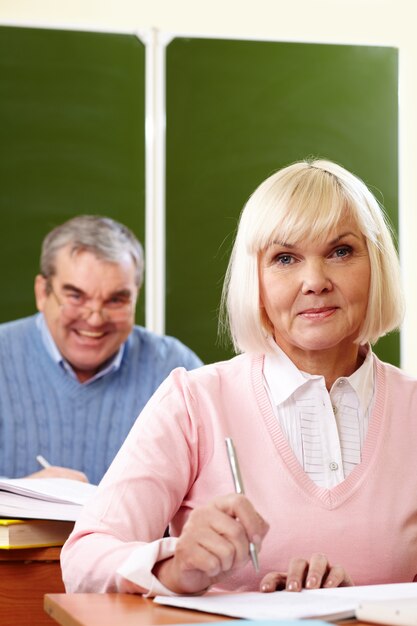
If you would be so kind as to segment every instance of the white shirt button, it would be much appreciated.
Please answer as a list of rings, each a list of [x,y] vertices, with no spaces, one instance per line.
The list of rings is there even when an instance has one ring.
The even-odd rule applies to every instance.
[[[346,381],[343,379],[342,379],[338,381],[337,385],[341,387],[345,385]]]
[[[338,467],[339,467],[337,462],[330,462],[329,465],[330,470],[334,471],[338,469]]]

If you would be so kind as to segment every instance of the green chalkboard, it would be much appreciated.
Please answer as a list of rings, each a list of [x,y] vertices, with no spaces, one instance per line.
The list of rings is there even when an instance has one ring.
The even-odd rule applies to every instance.
[[[216,343],[218,305],[225,270],[239,214],[248,196],[262,180],[278,168],[311,155],[335,160],[364,179],[383,203],[396,227],[398,211],[397,141],[398,137],[398,54],[395,48],[379,47],[248,41],[192,38],[175,38],[167,48],[167,122],[166,191],[167,283],[166,306],[167,332],[178,336],[195,349],[206,362],[228,357],[232,352]],[[376,349],[383,359],[399,364],[399,338],[395,333],[379,342]]]
[[[108,215],[128,225],[143,242],[145,229],[144,222],[144,102],[145,48],[142,42],[134,35],[10,27],[0,27],[0,254],[2,302],[0,309],[0,322],[34,313],[33,279],[37,272],[41,241],[50,228],[77,214],[87,213]],[[143,293],[138,311],[138,320],[143,321]]]

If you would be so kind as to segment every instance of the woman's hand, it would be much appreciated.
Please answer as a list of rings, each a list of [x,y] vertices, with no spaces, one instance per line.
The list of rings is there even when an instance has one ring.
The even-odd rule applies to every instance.
[[[265,592],[270,592],[278,590],[299,591],[303,588],[309,589],[326,588],[330,588],[342,586],[353,586],[354,584],[348,573],[339,565],[330,565],[326,556],[322,554],[313,554],[309,561],[299,558],[295,558],[290,561],[287,572],[270,572],[263,578],[260,584],[260,591]]]
[[[246,564],[249,559],[249,543],[253,542],[259,551],[263,539],[269,529],[268,525],[255,510],[249,500],[243,495],[233,494],[216,498],[208,504],[192,511],[178,540],[174,556],[156,564],[153,570],[154,575],[169,589],[177,593],[197,593],[205,591],[209,586],[223,578],[232,570]]]

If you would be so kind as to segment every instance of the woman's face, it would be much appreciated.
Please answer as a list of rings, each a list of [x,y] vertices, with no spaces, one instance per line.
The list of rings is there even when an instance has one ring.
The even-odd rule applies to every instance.
[[[260,289],[261,305],[273,328],[276,342],[291,357],[303,352],[311,352],[351,345],[357,337],[366,315],[370,283],[370,261],[365,239],[353,219],[346,219],[326,236],[319,240],[306,238],[300,241],[276,241],[260,254]]]

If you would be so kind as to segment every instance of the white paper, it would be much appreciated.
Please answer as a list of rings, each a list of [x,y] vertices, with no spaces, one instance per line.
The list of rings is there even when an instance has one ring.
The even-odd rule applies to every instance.
[[[0,479],[0,489],[14,493],[49,501],[50,502],[63,502],[82,505],[88,501],[96,490],[96,486],[89,483],[85,483],[80,481],[62,478],[22,478],[18,479]]]
[[[402,598],[417,597],[417,583],[402,583],[400,584],[361,586],[330,589],[304,590],[300,593],[281,591],[270,593],[251,592],[247,593],[209,593],[203,596],[157,596],[153,601],[162,604],[247,619],[296,619],[313,617],[330,619],[354,616],[356,608],[362,600],[375,600],[393,598]]]
[[[0,492],[0,517],[12,519],[38,519],[76,521],[82,509],[82,505],[52,502],[28,497],[8,492]]]
[[[76,521],[83,505],[90,499],[97,489],[95,485],[73,480],[60,478],[44,478],[34,479],[25,478],[21,479],[0,479],[0,516],[11,518],[29,518]]]

